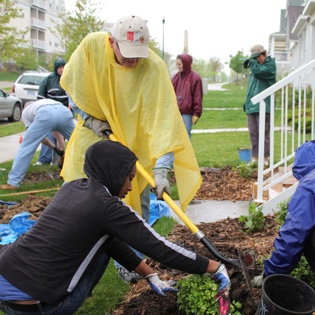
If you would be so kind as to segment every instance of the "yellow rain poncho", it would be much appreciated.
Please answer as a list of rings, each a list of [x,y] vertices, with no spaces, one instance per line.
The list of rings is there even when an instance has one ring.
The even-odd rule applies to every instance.
[[[72,55],[64,70],[61,80],[61,84],[79,108],[90,115],[102,120],[107,120],[111,127],[113,133],[119,141],[135,153],[143,167],[151,174],[157,159],[168,152],[174,152],[174,168],[182,209],[184,210],[201,185],[201,177],[198,164],[193,149],[178,108],[174,91],[167,69],[163,61],[151,50],[147,59],[139,59],[138,63],[135,68],[129,68],[118,65],[115,61],[114,52],[110,46],[108,33],[102,32],[88,34]],[[61,175],[67,182],[79,178],[86,177],[83,171],[84,156],[88,146],[103,139],[98,137],[90,130],[83,126],[84,121],[80,119],[68,143]],[[146,180],[138,172],[133,184],[133,190],[124,201],[141,214],[140,194],[147,184]]]

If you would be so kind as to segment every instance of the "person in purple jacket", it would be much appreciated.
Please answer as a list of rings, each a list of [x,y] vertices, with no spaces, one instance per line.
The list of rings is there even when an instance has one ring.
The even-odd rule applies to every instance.
[[[202,81],[200,75],[191,69],[192,62],[193,60],[191,56],[187,54],[181,54],[177,56],[176,65],[178,69],[178,73],[172,78],[172,82],[176,95],[178,106],[181,114],[188,134],[191,140],[191,135],[192,125],[196,124],[202,113],[202,104],[203,98]]]
[[[252,281],[253,286],[257,287],[261,287],[264,278],[270,275],[277,274],[290,274],[297,265],[303,254],[311,268],[315,273],[315,162],[315,142],[311,141],[303,144],[297,149],[295,159],[292,170],[294,175],[299,182],[298,186],[296,190],[288,204],[288,212],[284,223],[279,230],[279,236],[274,241],[274,250],[270,258],[264,261],[264,271],[262,275],[255,277]]]

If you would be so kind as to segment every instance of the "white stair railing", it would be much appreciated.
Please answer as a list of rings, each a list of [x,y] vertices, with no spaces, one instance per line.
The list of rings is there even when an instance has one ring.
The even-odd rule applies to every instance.
[[[251,99],[253,104],[260,103],[259,145],[258,164],[257,193],[256,202],[263,204],[264,211],[269,213],[271,209],[266,209],[267,203],[263,196],[265,191],[267,191],[275,185],[280,183],[292,175],[290,166],[294,159],[296,149],[306,141],[314,139],[314,134],[315,78],[315,59],[291,73],[286,77]],[[270,161],[268,169],[264,169],[264,157],[265,111],[266,105],[264,101],[270,95]],[[275,107],[276,95],[278,100],[280,95],[280,107],[281,113],[280,120],[281,122],[280,131],[275,130],[276,124],[275,113],[276,115]],[[291,189],[290,193],[287,192],[278,196],[278,203],[289,197],[293,193],[295,189]],[[281,175],[279,175],[279,170],[280,166],[282,170]],[[274,200],[271,205],[275,206]]]

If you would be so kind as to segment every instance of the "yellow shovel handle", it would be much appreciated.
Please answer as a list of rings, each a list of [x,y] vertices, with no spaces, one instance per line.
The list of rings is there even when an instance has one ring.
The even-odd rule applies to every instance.
[[[188,217],[182,210],[171,198],[167,193],[163,192],[162,197],[163,199],[171,208],[186,225],[193,233],[197,233],[199,230],[197,227]],[[155,183],[153,178],[152,177],[145,169],[140,163],[138,160],[136,163],[137,171],[143,176],[152,187],[155,187]],[[111,133],[110,132],[109,137],[110,140],[118,142],[118,139]]]

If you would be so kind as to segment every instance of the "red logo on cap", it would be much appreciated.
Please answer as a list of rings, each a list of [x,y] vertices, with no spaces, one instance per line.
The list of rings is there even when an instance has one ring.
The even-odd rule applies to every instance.
[[[132,41],[134,41],[134,32],[127,32],[127,40]]]

